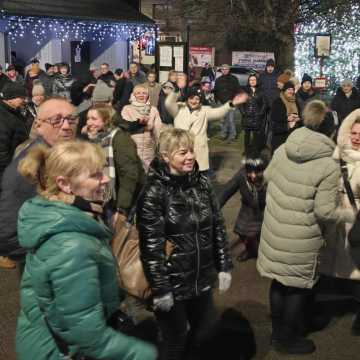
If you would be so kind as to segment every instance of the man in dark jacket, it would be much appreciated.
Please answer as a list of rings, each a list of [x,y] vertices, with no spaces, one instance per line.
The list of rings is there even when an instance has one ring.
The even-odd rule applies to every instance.
[[[136,63],[131,63],[129,67],[129,73],[128,71],[129,79],[132,83],[134,87],[139,84],[142,84],[146,82],[146,76],[144,72],[140,69],[138,64]]]
[[[6,169],[3,176],[2,183],[2,189],[0,197],[0,228],[2,229],[0,233],[0,267],[16,267],[9,259],[18,261],[21,270],[24,260],[25,250],[20,247],[17,238],[17,222],[18,212],[23,203],[27,200],[36,195],[36,188],[22,177],[18,172],[17,168],[20,161],[34,144],[41,142],[51,147],[58,142],[73,140],[76,133],[77,119],[73,116],[75,108],[64,99],[51,99],[44,102],[39,108],[36,123],[36,131],[39,136],[37,140],[31,142],[17,155]]]
[[[25,99],[27,95],[25,87],[15,82],[9,82],[4,87],[2,93],[3,95],[0,101],[0,183],[5,169],[11,161],[17,146],[23,142],[28,138],[28,132],[26,126],[26,120],[22,115],[21,110],[25,103]]]
[[[108,84],[108,86],[114,87],[115,85],[115,79],[114,75],[110,69],[109,64],[107,63],[102,63],[100,67],[100,72],[101,74],[98,79],[102,80],[103,81]]]
[[[133,90],[133,83],[128,79],[123,75],[125,75],[123,71],[123,69],[120,68],[116,69],[114,73],[115,81],[115,88],[113,96],[113,105],[119,113],[120,112],[124,106],[129,104],[129,100],[132,92]]]
[[[341,82],[341,87],[338,89],[336,94],[332,101],[330,106],[332,110],[337,112],[338,117],[340,124],[346,117],[348,115],[354,110],[360,107],[360,95],[357,89],[353,85],[351,80],[346,79]]]
[[[259,87],[264,94],[266,102],[270,109],[274,101],[279,95],[279,90],[277,86],[277,78],[279,74],[275,69],[275,62],[273,59],[269,59],[266,64],[264,72],[260,75],[259,80]]]
[[[230,66],[224,63],[221,68],[222,75],[215,81],[215,85],[214,90],[216,100],[223,104],[233,99],[240,89],[240,85],[238,79],[234,76],[230,74]],[[234,111],[232,110],[227,113],[221,125],[221,137],[225,140],[233,141],[236,137],[236,130],[234,118]]]

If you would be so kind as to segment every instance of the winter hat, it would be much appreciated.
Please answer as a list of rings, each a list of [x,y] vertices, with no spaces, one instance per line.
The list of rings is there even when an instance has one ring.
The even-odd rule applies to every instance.
[[[292,88],[295,90],[295,86],[293,82],[289,81],[287,81],[284,85],[283,89],[282,90],[284,93],[287,89]]]
[[[282,75],[278,76],[277,81],[278,82],[285,84],[285,83],[289,82],[290,78],[291,77],[287,74],[283,74],[285,73],[281,74]]]
[[[313,81],[312,77],[309,75],[305,73],[302,78],[301,83],[302,86],[303,84],[303,83],[308,81],[312,83]]]
[[[266,63],[266,67],[271,66],[275,67],[275,63],[274,59],[268,59]]]
[[[189,89],[186,95],[186,100],[187,100],[192,97],[197,96],[199,97],[201,102],[203,101],[203,93],[200,87],[198,86],[194,86],[190,88]]]
[[[264,171],[267,165],[267,163],[263,157],[259,155],[255,154],[250,154],[252,155],[247,156],[245,160],[243,162],[245,169],[247,173],[254,171],[256,172],[260,172]]]
[[[345,79],[341,81],[340,85],[343,86],[349,85],[353,86],[353,83],[351,79]]]
[[[16,82],[9,82],[3,87],[2,92],[2,99],[5,100],[9,100],[17,98],[26,98],[27,96],[27,92],[24,86],[23,86]]]
[[[113,88],[109,87],[104,81],[100,80],[98,80],[94,89],[91,100],[94,102],[107,102],[112,101],[113,97]]]
[[[33,84],[32,94],[33,98],[34,96],[38,96],[45,95],[45,90],[43,86],[40,82]]]
[[[167,81],[162,84],[162,88],[163,88],[167,87],[172,89],[173,90],[175,89],[174,84],[169,81]]]
[[[45,63],[45,70],[48,71],[49,69],[49,68],[53,67],[53,65],[49,63]]]
[[[201,83],[211,83],[211,81],[210,77],[206,76],[205,76],[201,78]]]

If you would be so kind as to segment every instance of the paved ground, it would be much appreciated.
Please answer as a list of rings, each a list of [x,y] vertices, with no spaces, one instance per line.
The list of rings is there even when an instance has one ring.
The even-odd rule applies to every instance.
[[[256,344],[256,355],[252,358],[266,360],[302,358],[318,360],[353,360],[360,359],[360,338],[351,337],[350,332],[353,304],[345,298],[344,299],[324,297],[320,299],[322,306],[332,311],[336,314],[327,328],[321,332],[315,333],[310,336],[315,342],[318,350],[313,355],[301,357],[282,356],[271,350],[269,344],[269,339],[271,328],[268,303],[268,294],[269,280],[260,277],[256,271],[254,259],[244,263],[235,262],[235,268],[233,274],[233,285],[229,292],[222,296],[216,295],[216,302],[219,313],[232,308],[249,320],[251,328],[246,329],[246,320],[239,321],[243,324],[236,333],[232,332],[234,339],[229,346],[237,351],[238,355],[230,358],[235,359],[242,359],[241,354],[252,351],[251,346],[253,339]],[[16,317],[19,308],[17,278],[16,270],[0,270],[0,360],[15,360],[13,340],[14,342]],[[215,140],[212,144],[214,163],[217,169],[218,181],[223,184],[240,166],[242,148],[241,150],[240,142],[227,145]],[[232,237],[232,228],[239,206],[239,198],[237,194],[229,201],[224,210],[229,236]],[[229,359],[230,357],[223,356],[219,357],[209,356],[207,360]],[[234,312],[229,315],[234,319]],[[219,343],[217,349],[221,348]],[[224,342],[228,342],[228,338]]]

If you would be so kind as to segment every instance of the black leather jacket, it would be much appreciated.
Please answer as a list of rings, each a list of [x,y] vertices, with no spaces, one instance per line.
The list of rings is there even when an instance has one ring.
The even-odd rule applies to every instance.
[[[167,165],[160,160],[155,159],[150,166],[147,182],[138,200],[137,215],[137,221],[140,237],[140,251],[145,273],[154,295],[161,295],[171,291],[177,301],[195,297],[211,289],[217,277],[217,272],[229,271],[232,267],[223,219],[215,196],[206,176],[199,173],[197,168],[190,174],[183,176],[175,176],[170,174]],[[166,240],[174,246],[171,255],[167,258],[165,254]]]

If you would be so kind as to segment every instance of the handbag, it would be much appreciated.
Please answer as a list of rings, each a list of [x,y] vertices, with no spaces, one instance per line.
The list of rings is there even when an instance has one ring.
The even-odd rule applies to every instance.
[[[120,287],[130,295],[142,300],[145,300],[151,296],[151,289],[145,275],[141,259],[140,260],[139,239],[139,234],[132,217],[119,216],[115,226],[115,235],[112,241],[112,250],[118,265],[118,279]],[[173,250],[173,246],[170,241],[166,241],[165,253],[168,258]]]
[[[340,167],[344,185],[348,198],[356,216],[355,221],[348,233],[348,241],[351,247],[360,247],[360,242],[359,240],[360,236],[360,214],[358,211],[354,194],[350,185],[348,171],[346,162],[342,159],[340,159]]]

